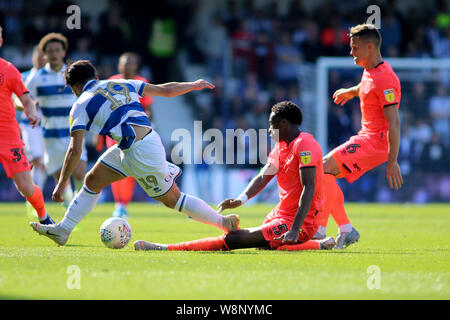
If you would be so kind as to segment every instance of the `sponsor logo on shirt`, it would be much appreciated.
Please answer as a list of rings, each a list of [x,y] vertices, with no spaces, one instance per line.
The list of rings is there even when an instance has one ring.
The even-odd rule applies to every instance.
[[[393,88],[385,90],[384,91],[384,95],[387,102],[394,102],[395,100],[395,93]]]

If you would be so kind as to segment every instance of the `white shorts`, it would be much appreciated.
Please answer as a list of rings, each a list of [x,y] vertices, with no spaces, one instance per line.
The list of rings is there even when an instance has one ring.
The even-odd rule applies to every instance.
[[[38,158],[44,159],[44,139],[41,125],[34,128],[30,124],[20,123],[20,125],[22,136],[25,146],[25,150],[27,154],[30,161],[32,161]]]
[[[61,169],[64,162],[65,156],[69,146],[70,142],[70,136],[65,138],[44,138],[45,146],[44,159],[44,163],[46,171],[48,175],[53,175]],[[85,147],[84,140],[82,154],[80,160],[87,162],[87,151]]]
[[[134,177],[146,193],[152,198],[161,196],[167,193],[171,188],[176,179],[181,173],[181,169],[177,166],[171,163],[166,160],[166,154],[159,135],[154,130],[141,140],[133,143],[129,149],[125,150],[120,149],[117,144],[105,151],[98,161],[112,169],[125,177],[130,176]]]

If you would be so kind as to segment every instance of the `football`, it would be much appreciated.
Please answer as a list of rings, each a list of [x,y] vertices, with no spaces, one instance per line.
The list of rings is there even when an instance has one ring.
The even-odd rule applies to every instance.
[[[109,248],[116,249],[120,249],[126,246],[130,240],[132,235],[132,231],[130,226],[126,220],[121,218],[114,217],[106,220],[104,222],[100,228],[100,238],[104,245]]]

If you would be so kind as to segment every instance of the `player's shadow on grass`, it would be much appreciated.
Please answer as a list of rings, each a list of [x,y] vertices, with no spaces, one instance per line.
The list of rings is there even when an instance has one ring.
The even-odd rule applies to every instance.
[[[224,251],[197,251],[197,253],[202,254],[228,254],[249,255],[253,255],[258,254],[260,250],[253,250],[251,251],[247,249],[242,249],[242,250]],[[247,251],[244,251],[245,250]]]

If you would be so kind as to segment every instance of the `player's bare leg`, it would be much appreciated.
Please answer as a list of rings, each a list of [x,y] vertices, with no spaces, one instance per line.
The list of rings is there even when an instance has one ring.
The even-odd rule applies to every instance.
[[[240,249],[253,248],[270,249],[269,242],[265,239],[262,231],[262,227],[256,227],[254,228],[242,229],[217,237],[212,237],[173,244],[164,244],[148,242],[143,240],[136,240],[133,245],[135,251],[169,250],[170,251],[224,251]],[[311,240],[301,244],[295,245],[283,245],[277,249],[289,251],[314,250],[328,250],[333,248],[336,244],[333,238],[330,237],[319,241]]]
[[[44,224],[53,224],[54,222],[51,218],[46,212],[44,200],[41,189],[33,183],[30,171],[24,171],[16,173],[12,176],[13,180],[17,189],[26,199],[32,206],[35,210],[38,216],[39,221]]]
[[[165,195],[153,198],[170,208],[184,213],[190,218],[203,223],[215,226],[227,233],[234,231],[239,229],[239,219],[237,215],[233,215],[223,216],[209,206],[202,200],[196,197],[191,196],[181,192],[175,182],[170,189]]]
[[[48,226],[31,222],[30,224],[34,231],[51,239],[59,245],[64,245],[68,240],[70,234],[76,226],[95,206],[100,195],[101,190],[113,182],[121,180],[125,177],[112,169],[104,165],[100,162],[97,162],[91,170],[87,173],[85,180],[85,184],[75,197],[73,201],[68,208],[64,217],[60,223],[54,225]]]
[[[83,185],[84,180],[86,173],[86,165],[87,167],[86,161],[80,161],[75,169],[75,170],[72,175],[74,182],[75,188],[75,192],[79,191]]]
[[[341,189],[337,184],[336,179],[340,177],[341,173],[339,167],[331,153],[329,153],[324,157],[323,161],[325,176],[324,175],[325,183],[324,189],[325,197],[325,208],[322,221],[318,231],[319,235],[316,234],[315,238],[319,238],[322,234],[324,236],[329,215],[331,214],[338,225],[339,229],[339,233],[336,239],[336,249],[342,249],[347,246],[356,242],[359,240],[359,234],[350,222],[346,213],[344,205],[344,196]]]
[[[225,251],[237,249],[252,248],[269,248],[269,242],[264,237],[260,227],[256,227],[256,228],[242,229],[228,233],[228,234],[217,237],[212,237],[196,240],[178,243],[176,244],[165,244],[153,243],[142,240],[134,241],[134,250],[138,251],[143,250],[159,250],[182,251]]]

